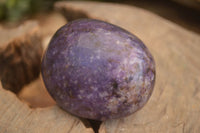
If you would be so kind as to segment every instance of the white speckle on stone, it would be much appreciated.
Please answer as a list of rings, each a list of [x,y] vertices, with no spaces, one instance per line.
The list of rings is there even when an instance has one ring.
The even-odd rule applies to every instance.
[[[87,97],[89,100],[92,96],[92,94],[88,94],[90,95],[87,95]]]
[[[108,96],[108,94],[105,90],[104,92],[99,93],[99,96],[103,98],[103,97]]]
[[[60,95],[60,98],[63,99],[64,97],[64,95]]]
[[[150,86],[151,85],[151,81],[148,79],[146,79],[145,82],[145,86]]]
[[[99,48],[97,51],[96,49],[96,53],[100,54],[101,52],[101,50]]]
[[[90,79],[89,77],[88,82],[91,82],[91,78]]]
[[[96,68],[101,72],[101,68],[100,67]]]
[[[73,55],[74,55],[74,53],[71,49],[70,54]]]
[[[63,83],[65,84],[62,86],[67,87],[67,83]]]
[[[80,90],[80,93],[83,94],[84,92],[84,90]]]
[[[123,64],[127,64],[128,62],[126,58],[123,60]]]
[[[108,110],[113,112],[117,111],[117,106],[116,105],[118,104],[118,100],[114,97],[113,96],[110,100],[109,98],[108,105],[106,106]]]
[[[120,41],[118,40],[117,39],[116,44],[120,44]]]
[[[79,82],[76,80],[72,83],[77,84]]]
[[[55,55],[57,51],[53,51],[52,54]]]
[[[82,99],[82,96],[80,95],[77,96],[79,97],[77,98]]]
[[[100,59],[100,55],[97,55],[96,58],[99,59]]]
[[[135,63],[135,61],[134,60],[130,60],[129,63],[131,65]]]
[[[92,55],[90,58],[90,62],[93,62],[94,57]]]
[[[97,71],[95,69],[94,74],[97,74]]]
[[[110,32],[106,32],[105,35],[110,35],[111,33]]]
[[[111,69],[112,65],[110,62],[108,65]]]
[[[126,41],[129,45],[132,41],[131,39],[127,38]]]
[[[154,74],[151,74],[151,81],[155,80],[154,79]]]
[[[70,103],[66,102],[65,101],[64,106],[68,106],[69,104]]]
[[[90,87],[93,91],[97,91],[99,89],[96,87],[92,86]]]

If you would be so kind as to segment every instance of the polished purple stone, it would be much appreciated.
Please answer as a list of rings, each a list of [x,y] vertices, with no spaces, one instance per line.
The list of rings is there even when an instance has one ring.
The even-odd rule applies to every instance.
[[[148,100],[153,90],[155,79],[155,64],[152,56],[141,40],[127,31],[119,27],[102,21],[89,19],[84,19],[82,20],[77,20],[69,23],[60,28],[55,34],[50,42],[42,61],[42,76],[47,89],[60,107],[74,115],[86,118],[98,120],[103,120],[122,117],[129,115],[141,108]]]

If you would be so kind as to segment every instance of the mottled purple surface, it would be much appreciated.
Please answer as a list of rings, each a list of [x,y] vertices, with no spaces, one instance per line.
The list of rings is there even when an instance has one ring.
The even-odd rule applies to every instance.
[[[100,120],[123,117],[131,114],[141,108],[148,100],[152,92],[155,80],[155,64],[151,55],[146,47],[137,37],[122,29],[116,26],[100,21],[88,19],[83,20],[78,20],[70,23],[64,26],[56,32],[49,45],[42,62],[42,74],[46,87],[59,106],[65,110],[75,115],[85,118]]]

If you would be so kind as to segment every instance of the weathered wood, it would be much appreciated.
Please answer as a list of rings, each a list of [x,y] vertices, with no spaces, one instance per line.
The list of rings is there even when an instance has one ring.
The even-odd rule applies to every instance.
[[[41,77],[36,80],[32,82],[24,87],[22,89],[19,93],[18,96],[22,101],[26,102],[29,106],[33,108],[42,107],[47,107],[53,105],[55,105],[55,102],[51,97],[47,91],[45,87],[41,78]],[[49,13],[43,13],[37,14],[37,15],[33,17],[38,21],[39,29],[40,33],[42,37],[42,44],[44,51],[48,45],[49,42],[54,33],[62,26],[67,23],[67,22],[64,16],[61,14],[57,12],[51,12]]]
[[[44,13],[40,13],[34,16],[34,20],[35,18],[38,22],[40,30],[40,32],[42,36],[42,37],[51,36],[62,26],[67,23],[67,21],[65,17],[61,14],[58,12],[53,11],[53,12]]]
[[[53,12],[41,13],[37,14],[31,19],[37,20],[38,22],[40,35],[42,36],[42,44],[44,51],[48,45],[49,42],[51,38],[54,34],[59,28],[67,23],[67,21],[65,17],[60,13],[59,12],[51,11]]]
[[[200,0],[172,0],[174,1],[185,6],[187,6],[191,8],[193,8],[199,11],[200,11]]]
[[[27,103],[31,108],[44,107],[48,107],[56,104],[55,102],[47,91],[41,78],[38,78],[38,79],[34,81],[27,85],[23,88],[21,90],[18,94],[19,99]]]
[[[157,70],[157,75],[155,88],[152,96],[147,104],[140,110],[134,114],[125,118],[114,120],[104,121],[99,131],[101,133],[153,133],[157,132],[162,133],[167,132],[180,133],[178,132],[195,133],[200,131],[200,82],[200,59],[199,61],[200,53],[200,36],[196,34],[186,30],[181,27],[151,13],[135,7],[124,5],[90,2],[56,2],[56,8],[66,14],[69,12],[81,12],[87,17],[99,19],[107,21],[122,27],[133,33],[143,40],[155,58]]]
[[[11,93],[11,92],[4,89],[3,90],[0,84],[0,132],[3,133],[93,133],[93,130],[89,128],[86,128],[82,122],[77,118],[67,113],[56,106],[45,108],[30,109],[29,107],[18,99],[15,94]]]
[[[40,70],[40,64],[42,52],[41,38],[38,32],[38,26],[37,22],[29,21],[25,23],[16,28],[12,29],[6,29],[0,28],[0,78],[2,82],[3,87],[10,90],[14,92],[18,92],[24,85],[30,83],[30,82],[38,77]]]

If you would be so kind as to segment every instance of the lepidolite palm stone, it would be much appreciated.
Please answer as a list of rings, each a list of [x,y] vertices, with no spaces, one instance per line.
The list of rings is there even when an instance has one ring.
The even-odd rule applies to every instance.
[[[90,19],[84,19],[82,20],[77,20],[69,23],[60,28],[55,34],[51,40],[42,60],[42,76],[47,89],[60,107],[74,115],[86,118],[98,120],[103,120],[122,117],[129,115],[143,107],[151,95],[153,90],[155,79],[155,64],[152,56],[141,40],[127,31],[119,27],[102,21]]]

